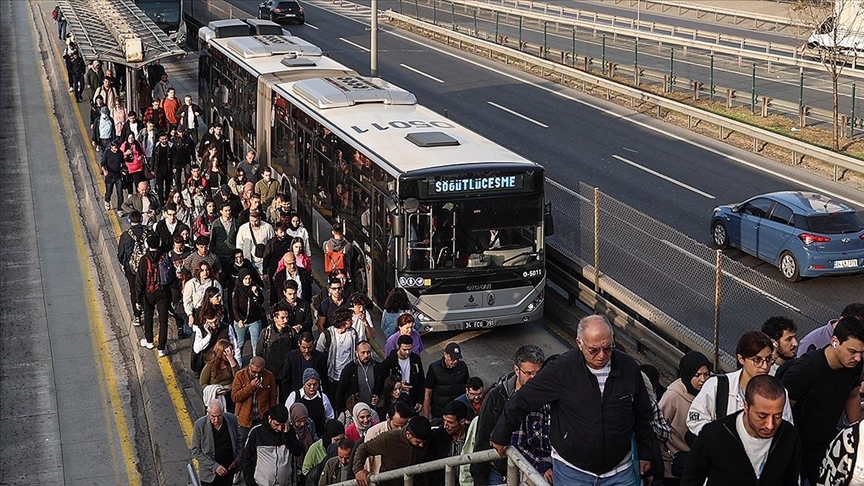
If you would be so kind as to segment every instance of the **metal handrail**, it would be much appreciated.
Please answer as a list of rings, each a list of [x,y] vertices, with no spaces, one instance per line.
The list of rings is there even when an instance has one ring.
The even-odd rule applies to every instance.
[[[494,461],[502,458],[494,449],[465,454],[414,465],[369,476],[368,480],[370,484],[374,484],[392,480],[403,480],[405,485],[410,486],[413,482],[413,476],[444,469],[450,471],[463,465]],[[519,477],[521,472],[524,481],[533,486],[551,486],[545,479],[520,452],[512,447],[506,447],[506,458],[508,462],[508,473],[507,482],[508,486],[515,486],[523,483]],[[334,486],[358,486],[357,480],[350,480],[338,483]],[[444,484],[452,484],[452,471],[448,482]]]
[[[515,15],[533,19],[539,22],[547,22],[589,29],[614,35],[653,41],[667,45],[674,45],[690,49],[697,49],[713,53],[720,53],[744,59],[752,59],[780,65],[817,70],[823,70],[824,66],[820,62],[798,57],[800,51],[798,47],[731,36],[727,36],[724,41],[737,46],[720,44],[721,38],[715,33],[715,43],[697,40],[700,31],[673,26],[663,26],[671,33],[667,34],[658,34],[654,30],[663,24],[649,23],[648,30],[625,27],[603,24],[567,17],[533,12],[472,0],[446,0],[450,3],[468,8],[482,9],[494,12],[500,12],[507,15]],[[864,71],[853,69],[843,71],[846,77],[864,79]],[[681,38],[674,34],[688,31],[692,39]],[[746,49],[747,45],[752,45],[754,50]],[[631,20],[630,24],[635,24],[635,20]]]
[[[811,28],[803,22],[786,17],[766,15],[765,14],[742,11],[713,6],[674,1],[656,0],[628,0],[631,5],[635,1],[639,1],[644,5],[647,12],[652,4],[662,7],[684,9],[705,14],[712,13],[716,15],[721,15],[744,20],[752,20],[756,22],[772,23],[778,26],[786,26],[802,28]]]
[[[187,481],[187,486],[201,486],[201,484],[194,467],[193,467],[192,463],[187,463],[186,469],[188,478]]]
[[[864,173],[864,161],[760,128],[749,125],[711,112],[628,86],[607,78],[602,77],[488,41],[415,19],[388,9],[387,16],[391,19],[413,25],[444,37],[452,38],[461,42],[474,45],[509,58],[538,66],[555,73],[588,83],[612,93],[630,98],[716,125],[722,129],[738,133],[756,140],[791,150],[796,160],[800,156],[808,156],[835,166]]]

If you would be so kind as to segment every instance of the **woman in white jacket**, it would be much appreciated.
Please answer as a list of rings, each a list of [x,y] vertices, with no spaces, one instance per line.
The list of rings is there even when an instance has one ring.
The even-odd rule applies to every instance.
[[[746,386],[752,377],[769,373],[774,362],[773,349],[773,344],[770,338],[762,332],[752,331],[741,336],[736,347],[736,356],[739,367],[737,371],[723,375],[728,382],[728,393],[726,410],[724,414],[717,414],[717,402],[718,376],[712,376],[704,385],[694,400],[689,410],[687,421],[688,430],[697,436],[706,424],[712,421],[735,413],[743,409]],[[792,413],[787,392],[787,399],[784,406],[783,419],[791,423],[793,422]]]
[[[207,262],[201,261],[194,271],[193,278],[189,279],[186,283],[183,290],[183,300],[184,310],[189,319],[188,323],[190,327],[194,327],[197,310],[201,307],[205,292],[210,287],[216,287],[222,292],[222,285],[216,279],[212,277],[212,270]]]

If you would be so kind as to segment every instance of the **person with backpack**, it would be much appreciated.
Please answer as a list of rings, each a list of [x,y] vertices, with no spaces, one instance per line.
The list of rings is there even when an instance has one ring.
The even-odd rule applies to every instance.
[[[285,388],[284,371],[288,353],[297,347],[297,335],[294,329],[289,323],[291,312],[291,308],[281,304],[271,307],[271,316],[273,323],[265,328],[259,337],[256,348],[256,356],[261,356],[265,361],[267,369],[273,373],[277,380],[277,386],[279,390],[279,400],[283,402],[292,390]]]
[[[361,339],[356,329],[352,328],[352,311],[347,309],[336,311],[333,315],[332,325],[321,333],[316,344],[316,349],[327,355],[329,381],[325,388],[326,395],[335,397],[342,371],[354,358],[356,345]]]
[[[146,236],[147,253],[140,259],[136,276],[136,283],[141,300],[142,306],[144,330],[145,337],[140,340],[140,345],[148,349],[154,349],[153,338],[154,340],[153,324],[154,312],[158,311],[159,317],[158,356],[163,357],[167,356],[168,307],[170,303],[170,286],[176,277],[176,273],[170,259],[164,253],[160,252],[160,238],[156,233],[151,233]]]
[[[325,273],[329,273],[337,269],[347,271],[350,281],[350,265],[352,261],[353,253],[353,244],[345,238],[341,224],[333,224],[331,232],[332,237],[323,243]]]
[[[132,322],[133,326],[140,326],[142,309],[136,279],[136,275],[140,260],[146,252],[146,237],[149,231],[142,223],[142,213],[137,210],[132,210],[129,214],[130,227],[121,235],[118,247],[118,259],[126,277],[130,294],[130,300],[133,311],[133,317]]]
[[[768,374],[774,361],[772,340],[760,331],[751,331],[742,335],[736,346],[736,353],[739,369],[731,373],[715,375],[709,378],[694,399],[687,415],[687,427],[691,433],[698,436],[704,426],[708,423],[736,413],[744,408],[744,394],[749,380],[756,376]],[[783,419],[792,423],[793,415],[788,398],[783,409]]]

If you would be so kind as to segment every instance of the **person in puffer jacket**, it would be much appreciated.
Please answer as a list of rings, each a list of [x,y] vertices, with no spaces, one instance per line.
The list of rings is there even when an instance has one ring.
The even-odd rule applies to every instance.
[[[107,151],[110,144],[116,137],[114,121],[111,119],[110,112],[107,106],[103,106],[100,110],[100,117],[94,122],[93,127],[91,140],[93,145],[97,151]]]
[[[244,477],[247,486],[287,486],[293,483],[294,473],[292,465],[295,461],[293,459],[304,454],[304,448],[293,429],[293,425],[289,420],[289,411],[283,404],[277,404],[265,413],[264,421],[250,430],[244,453]]]

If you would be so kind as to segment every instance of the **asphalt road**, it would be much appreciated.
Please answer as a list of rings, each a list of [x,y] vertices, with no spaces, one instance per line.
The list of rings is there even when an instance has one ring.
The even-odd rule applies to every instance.
[[[379,75],[415,93],[420,102],[519,153],[546,166],[548,177],[571,189],[578,189],[578,181],[600,187],[603,191],[702,243],[709,243],[708,224],[712,208],[723,203],[736,202],[762,192],[786,189],[810,189],[839,195],[861,208],[864,197],[860,192],[697,135],[502,66],[384,27],[380,38]],[[322,47],[331,57],[368,75],[369,71],[369,35],[363,12],[339,9],[329,2],[308,1],[306,26],[287,26],[294,33]],[[792,286],[780,281],[778,270],[733,250],[726,254],[770,277],[778,286],[800,292],[837,311],[847,304],[860,299],[862,276],[813,279]],[[233,0],[232,5],[252,11],[252,1]]]

